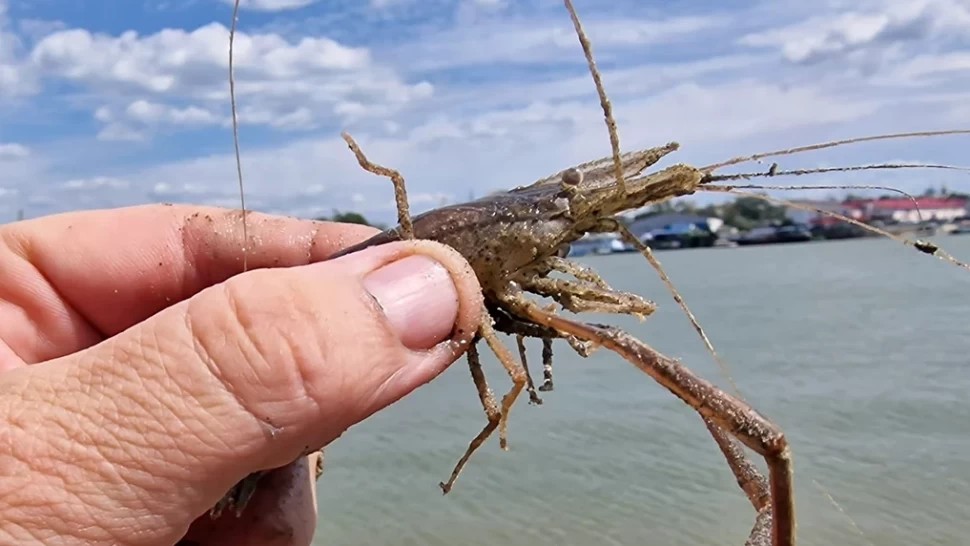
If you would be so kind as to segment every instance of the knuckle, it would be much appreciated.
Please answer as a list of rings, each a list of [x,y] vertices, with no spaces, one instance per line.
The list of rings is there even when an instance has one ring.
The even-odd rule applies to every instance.
[[[320,358],[322,342],[312,326],[314,305],[296,283],[287,282],[283,271],[267,272],[254,271],[245,279],[233,278],[223,284],[212,312],[187,314],[194,350],[237,407],[256,420],[272,429],[284,426],[288,414],[305,411],[308,404],[315,405],[315,399],[308,394],[307,361]],[[258,285],[258,293],[251,288]]]

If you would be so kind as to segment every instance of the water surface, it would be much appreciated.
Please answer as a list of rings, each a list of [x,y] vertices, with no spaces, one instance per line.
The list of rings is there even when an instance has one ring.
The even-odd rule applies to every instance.
[[[672,251],[658,255],[721,354],[746,399],[787,431],[794,453],[800,545],[967,545],[970,533],[970,273],[883,239],[867,239],[780,246]],[[638,545],[675,546],[742,545],[755,516],[699,418],[689,408],[623,360],[602,350],[583,360],[561,342],[557,343],[556,392],[545,393],[543,407],[528,406],[524,395],[510,418],[510,452],[501,452],[495,437],[475,455],[452,493],[443,497],[437,487],[485,421],[464,360],[399,404],[348,432],[328,450],[327,469],[318,486],[321,517],[316,545]],[[583,258],[616,287],[652,297],[661,308],[646,321],[608,318],[721,386],[728,383],[648,264],[636,254]],[[491,385],[501,395],[510,382],[494,358],[482,350]],[[958,257],[970,260],[970,235],[936,239]],[[539,370],[539,343],[532,343],[531,364]]]

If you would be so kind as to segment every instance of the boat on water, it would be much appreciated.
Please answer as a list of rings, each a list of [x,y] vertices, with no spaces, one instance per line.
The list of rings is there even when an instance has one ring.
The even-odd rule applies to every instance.
[[[616,251],[616,242],[618,242],[618,237],[612,234],[587,234],[587,235],[571,243],[569,248],[568,257],[577,257],[591,255],[601,255],[610,254]]]
[[[941,227],[941,231],[951,235],[966,234],[970,233],[970,216],[963,217],[957,218]]]
[[[654,250],[689,248],[712,247],[718,239],[717,235],[710,230],[693,223],[673,223],[647,233],[640,239]]]
[[[743,234],[735,239],[736,244],[744,246],[753,245],[793,243],[810,241],[814,238],[811,231],[807,226],[796,224],[792,225],[776,226],[767,226],[755,228]]]
[[[919,223],[909,222],[872,222],[871,225],[896,236],[913,238],[920,237],[931,237],[937,235],[940,230],[940,225],[932,220]],[[878,234],[870,234],[870,236],[878,236]]]

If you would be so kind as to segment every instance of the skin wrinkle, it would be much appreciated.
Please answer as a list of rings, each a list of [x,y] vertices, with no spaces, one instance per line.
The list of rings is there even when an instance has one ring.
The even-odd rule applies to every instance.
[[[349,408],[358,407],[369,407],[362,404],[365,400],[351,398],[360,395],[359,384],[367,379],[367,375],[384,368],[383,364],[375,361],[370,369],[362,369],[356,366],[346,371],[358,373],[348,373],[338,374],[334,377],[328,377],[324,380],[311,378],[325,373],[329,368],[325,362],[313,363],[306,361],[298,365],[301,379],[305,385],[317,386],[331,384],[329,390],[346,396],[346,407],[348,412],[354,412]],[[383,319],[383,313],[378,306],[367,305],[372,301],[376,302],[362,286],[360,278],[352,274],[340,275],[346,277],[347,285],[352,281],[355,285],[353,290],[354,294],[365,294],[363,307],[382,326],[382,335],[388,323]],[[332,313],[319,316],[318,320],[323,324],[333,321],[359,321],[361,317],[336,317]],[[323,348],[320,359],[334,358],[334,354],[339,353],[339,348]],[[375,270],[402,257],[397,255],[391,255],[373,268]],[[306,391],[306,396],[315,401],[320,397]],[[334,430],[334,434],[341,434],[347,429],[344,425],[338,430]],[[385,350],[377,350],[372,354],[384,354]],[[352,311],[337,306],[346,314]],[[333,380],[340,382],[336,385],[332,385]],[[370,331],[360,333],[370,335]],[[352,292],[348,285],[347,292]],[[380,340],[387,336],[381,335]]]
[[[30,475],[31,466],[27,463],[33,457],[25,457],[22,452],[18,458],[18,452],[29,451],[37,438],[28,433],[24,420],[20,419],[14,408],[9,408],[0,414],[9,414],[10,418],[4,420],[4,425],[0,431],[0,436],[7,445],[11,446],[12,453],[0,457],[0,474],[13,477]],[[22,479],[8,483],[9,489],[0,490],[0,500],[4,501],[1,505],[11,506],[9,498],[23,492],[25,487],[29,485],[26,480]]]
[[[137,391],[151,394],[154,402],[152,414],[156,419],[148,421],[159,424],[158,428],[152,431],[157,437],[150,441],[145,442],[145,446],[168,451],[183,458],[199,458],[194,452],[188,453],[175,439],[180,437],[183,429],[189,429],[193,436],[197,436],[198,431],[192,429],[191,423],[200,421],[195,416],[197,412],[188,404],[189,399],[204,407],[191,390],[186,388],[171,371],[171,366],[166,365],[166,360],[164,356],[167,352],[155,329],[151,329],[146,332],[140,332],[139,339],[151,339],[150,343],[137,343],[142,355],[141,362],[156,362],[152,369],[155,373],[155,383],[146,382],[144,388]],[[188,411],[180,411],[175,405],[182,401],[182,407]],[[175,465],[173,469],[188,465]],[[139,380],[144,381],[145,377],[139,376]],[[155,349],[149,354],[149,348]]]
[[[175,413],[164,402],[166,398],[160,394],[166,391],[173,383],[155,385],[149,380],[167,375],[164,365],[149,368],[154,373],[146,377],[140,373],[128,374],[132,379],[127,384],[135,396],[121,396],[120,400],[129,400],[136,406],[129,409],[119,408],[118,415],[123,419],[127,418],[145,428],[124,435],[126,428],[119,428],[117,436],[125,436],[117,451],[123,456],[125,473],[121,481],[128,486],[129,498],[140,505],[138,510],[129,512],[136,520],[130,525],[136,529],[138,519],[160,520],[164,523],[164,518],[153,514],[152,507],[139,490],[163,489],[157,486],[157,480],[178,483],[174,477],[165,476],[153,464],[153,460],[145,458],[138,453],[150,447],[169,454],[166,458],[173,461],[187,457],[186,453],[178,447],[173,435],[167,434],[165,422],[174,422]],[[121,362],[132,361],[157,362],[160,354],[158,340],[153,331],[146,332],[140,327],[137,332],[138,343],[133,346],[126,345],[117,350],[123,355],[128,356],[134,351],[135,355],[128,358],[112,359]],[[139,408],[144,415],[156,417],[147,419],[138,413]],[[171,470],[179,469],[182,465],[171,465]],[[160,496],[156,496],[151,500],[157,503]],[[168,415],[160,415],[160,411],[167,411]],[[157,523],[148,528],[158,527]]]
[[[107,480],[110,486],[123,488],[130,494],[116,497],[127,508],[125,512],[132,520],[120,525],[115,517],[110,528],[120,533],[128,529],[143,527],[150,529],[159,528],[165,523],[165,517],[154,513],[155,506],[147,501],[142,491],[166,490],[158,486],[158,479],[175,483],[174,479],[160,474],[158,468],[151,468],[152,460],[140,458],[139,452],[145,453],[143,447],[155,447],[169,454],[169,460],[175,461],[188,455],[163,431],[155,430],[156,434],[150,439],[144,429],[130,430],[120,424],[127,422],[137,423],[141,427],[155,423],[164,423],[164,417],[157,414],[166,407],[152,394],[167,386],[156,380],[163,375],[164,369],[160,366],[148,367],[142,374],[127,366],[123,365],[103,371],[107,373],[116,372],[121,381],[114,384],[122,386],[117,391],[120,400],[126,400],[131,403],[126,407],[116,407],[102,416],[112,424],[90,427],[107,433],[109,439],[92,443],[116,450],[101,450],[103,459],[115,464],[108,467],[119,471],[115,480]],[[141,358],[145,363],[159,360],[148,355],[151,343],[142,343],[144,332],[136,332],[138,344],[111,345],[108,359],[122,363]],[[174,507],[179,508],[185,499],[177,496],[169,504]],[[104,368],[96,366],[80,366],[86,370],[96,369],[100,372]],[[113,540],[130,540],[130,536],[118,535]],[[101,387],[107,387],[112,382],[102,379]],[[152,521],[147,527],[137,523],[145,520]],[[170,465],[170,469],[179,469],[184,465]],[[153,496],[150,501],[157,504],[159,497]],[[93,515],[93,521],[103,521],[97,515]],[[110,517],[111,510],[106,510],[105,517]],[[133,356],[132,350],[138,351]]]
[[[365,414],[371,414],[375,412],[382,395],[387,390],[385,387],[391,379],[401,373],[406,373],[408,366],[401,368],[395,365],[382,362],[374,362],[373,368],[367,369],[356,368],[357,376],[347,374],[340,377],[342,383],[339,392],[358,393],[360,397],[355,401],[355,405]],[[393,332],[390,322],[384,314],[383,308],[375,297],[368,292],[362,283],[362,278],[355,279],[359,286],[359,303],[371,313],[374,319],[374,323],[379,325],[379,339],[386,341],[396,339],[396,335],[388,332]],[[367,379],[368,375],[377,370],[383,371],[389,368],[394,369],[371,391],[361,392],[356,388],[356,384]],[[378,266],[372,269],[375,270],[415,255],[426,255],[411,249],[406,249],[400,252],[384,257]],[[413,351],[402,346],[399,350],[414,353],[419,353],[422,351]],[[375,351],[375,354],[387,354],[385,350]]]
[[[112,485],[123,484],[129,485],[133,482],[144,482],[147,486],[132,489],[135,493],[122,501],[131,520],[119,524],[117,518],[112,518],[110,529],[115,530],[115,534],[108,544],[133,543],[130,534],[121,534],[130,529],[161,529],[167,521],[165,515],[156,515],[157,504],[160,500],[158,495],[152,496],[149,502],[140,491],[165,490],[164,481],[177,484],[183,480],[159,474],[158,469],[150,469],[151,461],[133,457],[121,449],[119,455],[112,453],[103,455],[107,459],[119,463],[126,472]],[[168,387],[163,379],[166,375],[164,366],[147,367],[143,376],[131,368],[123,365],[115,368],[121,378],[120,399],[130,399],[132,405],[114,412],[114,420],[141,423],[162,423],[164,419],[156,420],[160,409],[171,411],[166,405],[136,396],[140,394],[149,394]],[[125,437],[120,446],[133,445],[136,453],[138,444],[151,447],[161,440],[162,445],[156,446],[170,454],[170,461],[177,461],[179,457],[186,458],[190,455],[172,440],[164,448],[165,438],[171,439],[172,435],[158,434],[151,441],[134,431],[124,435],[126,427],[102,426],[91,430],[103,430],[116,438]],[[111,359],[122,363],[134,358],[143,358],[145,362],[159,361],[157,357],[151,356],[146,352],[151,343],[141,343],[144,333],[140,332],[134,347],[140,355],[132,358],[130,345],[111,347]],[[176,512],[184,509],[184,495],[168,495],[173,498],[166,504]],[[169,467],[174,470],[186,466],[176,464]],[[104,521],[94,514],[91,521]],[[143,467],[131,467],[132,461]],[[139,476],[150,478],[149,480],[138,480]],[[111,512],[106,510],[106,517],[110,517]],[[147,519],[150,523],[141,525]],[[130,397],[125,391],[135,395]],[[157,541],[158,536],[150,536]]]
[[[3,340],[21,363],[22,361],[16,347],[10,343],[14,340],[21,340],[24,336],[22,330],[27,330],[30,316],[25,306],[20,304],[20,300],[26,299],[26,295],[22,293],[23,287],[28,283],[20,281],[24,276],[18,272],[18,266],[21,259],[15,252],[10,252],[5,249],[0,249],[0,259],[13,261],[13,265],[4,267],[4,276],[11,281],[0,284],[0,310],[8,321],[5,327],[10,328],[14,326],[19,326],[16,331],[11,332],[11,339]]]
[[[43,348],[51,345],[51,341],[46,335],[46,329],[37,324],[35,318],[36,308],[43,307],[32,294],[40,295],[41,300],[49,299],[47,294],[41,295],[43,286],[38,286],[33,281],[34,277],[38,272],[36,268],[20,255],[14,253],[10,259],[13,263],[5,268],[5,275],[9,276],[13,273],[24,281],[17,283],[3,283],[14,294],[10,295],[3,294],[2,303],[10,310],[4,310],[5,317],[10,313],[18,313],[20,317],[9,316],[9,326],[19,326],[16,332],[11,332],[15,345],[12,349],[23,362],[23,353],[33,355],[44,355],[48,352]],[[21,266],[27,271],[20,271]],[[47,281],[41,277],[41,281]]]
[[[264,433],[264,437],[270,437],[275,426],[256,413],[255,409],[249,406],[236,389],[236,384],[240,379],[231,379],[223,374],[221,369],[215,364],[207,339],[197,334],[199,330],[194,323],[194,314],[191,307],[185,314],[186,323],[192,338],[195,351],[205,363],[210,376],[216,380],[221,390],[230,395],[235,402],[234,406],[240,410],[252,420]],[[252,329],[245,326],[246,321],[242,320],[239,302],[244,301],[234,296],[236,282],[231,279],[220,287],[221,293],[229,304],[230,312],[219,317],[227,318],[238,327],[234,330],[243,332],[249,347],[256,347],[256,340],[259,336],[254,336]],[[235,345],[241,355],[253,354],[255,356],[243,356],[238,359],[249,364],[248,369],[255,370],[252,363],[261,360],[265,368],[269,368],[261,350],[247,350],[240,342]],[[262,461],[259,466],[271,467],[275,465]],[[236,452],[240,452],[244,446],[231,446]],[[228,336],[227,338],[242,341],[241,336]],[[224,331],[226,328],[217,328],[216,331]]]
[[[375,407],[380,399],[382,400],[387,390],[392,387],[395,382],[400,380],[399,378],[406,374],[411,372],[405,368],[399,368],[377,386],[368,398],[364,407],[371,408]],[[435,349],[427,351],[429,354]],[[436,349],[441,349],[440,345]]]
[[[193,385],[198,386],[199,382],[191,375],[187,378],[188,384],[180,383],[176,377],[166,371],[166,377],[172,377],[181,393],[172,393],[175,399],[195,402],[195,405],[187,406],[185,411],[173,410],[171,404],[165,407],[170,411],[176,412],[167,420],[182,427],[169,427],[169,432],[162,434],[162,438],[182,438],[183,440],[168,447],[166,453],[171,453],[167,461],[186,460],[183,464],[172,466],[173,470],[206,467],[214,467],[213,463],[223,460],[227,453],[245,451],[247,447],[239,444],[230,446],[207,425],[214,411],[206,406],[211,406],[235,419],[242,415],[250,415],[230,403],[226,405],[226,396],[215,397],[207,392],[211,390],[208,386],[201,389],[192,389]],[[184,510],[193,504],[184,494],[172,496],[170,501],[164,505],[170,515]],[[181,354],[181,347],[173,351],[160,350],[159,354],[163,362],[172,354]],[[168,480],[174,483],[183,483],[191,480],[193,476],[178,476],[174,475]],[[232,478],[219,478],[224,480],[226,490],[232,485]],[[206,359],[206,354],[190,348],[200,359]],[[168,371],[172,366],[161,364],[158,367]],[[207,373],[208,378],[218,381],[212,374]],[[163,485],[157,489],[174,491],[174,488],[165,489]],[[156,496],[152,500],[158,503],[160,497]],[[194,505],[202,501],[196,497]],[[207,478],[220,477],[220,473]],[[192,513],[193,518],[201,514]],[[169,388],[161,391],[172,392]]]
[[[44,536],[33,532],[30,528],[20,524],[14,523],[15,529],[6,528],[12,524],[8,522],[3,529],[0,529],[0,543],[5,544],[21,544],[29,541],[45,545]]]
[[[19,494],[15,505],[22,513],[31,514],[33,518],[21,518],[27,525],[34,523],[28,530],[35,534],[44,532],[44,525],[48,523],[44,510],[50,515],[55,515],[54,505],[40,500],[54,498],[59,500],[58,504],[62,507],[60,515],[64,516],[63,507],[67,506],[71,508],[67,519],[75,523],[86,521],[95,521],[92,510],[71,486],[72,480],[59,466],[57,458],[42,453],[22,462],[33,471],[28,471],[27,475],[44,476],[46,484],[31,484]],[[63,434],[55,437],[55,445],[48,444],[47,453],[74,452],[73,460],[83,463],[85,459],[82,448],[64,440],[69,434],[57,415],[45,419],[46,426],[58,425]],[[81,530],[77,524],[66,528],[60,527],[56,530],[48,530],[52,535],[60,537],[68,536],[80,539],[89,538],[77,533]],[[45,495],[45,487],[52,492]],[[83,465],[79,468],[86,470]]]
[[[83,412],[64,412],[64,418],[73,419],[64,425],[67,444],[81,451],[74,459],[83,473],[79,475],[63,472],[69,468],[61,468],[65,493],[77,499],[77,503],[71,505],[79,512],[78,521],[100,522],[113,513],[112,506],[99,506],[85,498],[92,494],[96,500],[104,488],[122,488],[131,491],[123,471],[124,467],[117,464],[124,462],[112,452],[123,450],[124,443],[119,441],[118,434],[111,431],[122,429],[120,415],[115,404],[114,419],[103,411],[93,415]],[[88,379],[101,380],[100,386],[110,384],[110,380],[92,373],[90,366],[76,366],[69,369],[64,396],[71,396],[72,392],[80,393],[84,398],[103,393],[96,383],[86,381],[82,374],[88,373]],[[84,527],[95,534],[111,533],[95,524]],[[75,534],[81,537],[95,538],[82,532],[82,527],[75,525]],[[121,371],[113,369],[105,373],[116,373],[124,382],[125,378]],[[77,386],[91,385],[90,390],[75,389],[73,383]],[[96,431],[100,433],[95,436],[83,431]],[[118,347],[111,345],[112,352],[117,351]]]
[[[198,416],[200,411],[207,414],[213,413],[208,407],[210,395],[205,392],[197,393],[181,384],[178,377],[171,373],[171,366],[165,365],[165,354],[181,354],[180,346],[167,351],[156,330],[152,329],[149,334],[152,340],[152,346],[156,348],[157,359],[160,363],[157,367],[168,380],[167,384],[157,389],[159,405],[169,412],[156,421],[161,425],[158,434],[165,439],[176,439],[180,432],[176,426],[166,426],[166,423],[178,423],[191,430],[193,437],[198,440],[197,445],[204,446],[219,445],[209,450],[218,454],[228,452],[236,447],[224,441],[220,435],[213,434]],[[166,448],[188,457],[189,453],[173,440]],[[162,393],[170,393],[177,388],[180,394],[185,393],[190,396],[161,396]],[[187,411],[180,412],[175,405],[180,402]],[[192,456],[197,460],[201,460],[204,455],[193,452]],[[190,399],[198,405],[193,408],[187,404]]]
[[[246,371],[252,372],[252,379],[260,380],[260,374],[256,370],[258,366],[269,367],[265,356],[266,352],[259,347],[258,340],[260,336],[252,327],[253,320],[246,320],[247,313],[243,311],[244,306],[240,303],[246,299],[235,296],[238,289],[233,282],[227,282],[222,287],[221,294],[228,304],[227,311],[227,317],[232,326],[234,331],[242,332],[242,336],[232,336],[233,341],[237,341],[238,351],[242,356],[241,360],[247,363]],[[249,414],[264,430],[268,417],[258,415],[254,408],[245,403],[244,398],[238,393],[236,382],[222,374],[218,374],[220,382],[226,390],[230,392],[241,408]]]
[[[35,313],[20,305],[29,318],[27,323],[34,326],[30,336],[36,341],[30,351],[41,361],[60,357],[70,353],[66,351],[52,351],[53,347],[69,345],[84,346],[102,338],[94,325],[84,319],[82,314],[78,311],[37,264],[34,249],[29,239],[21,238],[22,244],[18,246],[20,252],[14,252],[14,256],[29,269],[40,282],[34,290],[19,292],[24,298],[32,293],[43,294],[42,298],[32,298],[28,299],[36,306],[41,304],[47,310],[56,308],[60,311],[59,316],[75,325],[82,327],[84,332],[78,332],[76,327],[70,329],[76,339],[74,344],[66,344],[50,338],[47,332],[51,330],[37,320]],[[43,351],[37,346],[44,346]],[[28,286],[35,286],[32,282]]]
[[[125,474],[117,463],[122,462],[114,453],[123,449],[118,445],[112,445],[104,438],[100,438],[86,446],[86,456],[78,458],[78,465],[85,474],[77,476],[66,475],[64,479],[68,492],[78,499],[80,507],[87,512],[87,521],[101,521],[104,517],[99,517],[99,513],[105,514],[111,512],[110,507],[97,507],[94,503],[89,501],[87,497],[92,496],[94,501],[99,498],[102,491],[106,488],[129,491],[128,498],[132,498],[131,492],[132,488],[127,482]],[[77,422],[78,430],[84,427],[83,418],[79,417]],[[92,430],[96,430],[97,423],[88,416],[87,421],[91,422]],[[111,434],[105,426],[106,437],[111,438]]]
[[[289,396],[290,400],[309,400],[319,415],[324,411],[320,401],[334,396],[345,397],[345,413],[354,413],[353,407],[361,407],[358,398],[361,384],[367,382],[367,375],[383,368],[380,362],[369,368],[351,367],[343,373],[332,374],[334,367],[328,365],[328,361],[338,360],[341,353],[338,340],[316,334],[312,328],[305,331],[282,330],[276,337],[294,358],[292,362],[296,369],[296,387],[300,392],[295,396]],[[343,304],[335,307],[345,313],[355,313],[354,316],[336,316],[318,309],[316,305],[308,305],[305,299],[297,298],[292,307],[292,314],[307,317],[293,322],[301,324],[318,324],[316,330],[328,331],[330,323],[360,321],[360,316],[356,314],[357,306],[350,306],[355,310],[344,309]],[[335,272],[335,278],[338,284],[348,284],[347,293],[359,294],[364,291],[353,273]],[[342,434],[346,426],[336,429],[332,421],[326,424],[334,435]],[[317,343],[307,344],[304,339],[310,335]],[[371,340],[373,331],[360,332]],[[382,340],[386,337],[382,332],[374,341]],[[359,283],[354,289],[349,288],[349,283]],[[384,350],[377,350],[374,354],[382,354]],[[285,392],[294,392],[292,387]],[[342,417],[336,414],[337,421]]]
[[[211,233],[216,227],[217,223],[210,214],[197,215],[193,214],[184,218],[182,225],[179,229],[184,267],[180,292],[187,295],[191,292],[186,288],[199,284],[198,279],[204,279],[203,285],[214,284],[225,280],[238,271],[230,271],[216,270],[220,262],[216,259],[198,260],[203,256],[209,256],[219,251],[218,247],[213,248]],[[199,222],[204,222],[204,226],[199,226]]]
[[[224,375],[216,364],[199,330],[195,325],[196,314],[191,312],[191,301],[190,307],[184,316],[184,321],[196,355],[204,364],[210,375],[230,398],[234,402],[234,406],[253,421],[261,425],[259,418],[247,406]]]
[[[325,361],[334,351],[327,347],[328,336],[319,336],[314,329],[287,329],[268,335],[260,335],[247,325],[253,323],[243,318],[254,314],[246,309],[246,299],[240,297],[233,308],[242,325],[259,354],[278,354],[281,362],[289,362],[290,366],[275,374],[277,380],[286,380],[286,386],[279,388],[279,392],[285,395],[285,399],[266,402],[267,411],[271,411],[282,401],[284,410],[290,408],[293,402],[304,403],[309,402],[316,413],[320,414],[324,409],[320,404],[320,399],[326,393],[313,393],[309,389],[324,385],[330,385],[326,391],[352,393],[357,391],[356,384],[343,374],[332,375]],[[266,284],[268,290],[273,290],[275,301],[286,300],[289,304],[288,320],[300,325],[315,324],[326,326],[328,320],[334,318],[323,312],[306,297],[299,297],[284,284]],[[278,427],[283,415],[267,418],[272,427]],[[344,382],[344,388],[332,389],[332,380]],[[306,344],[307,337],[313,339],[316,343]],[[345,277],[337,273],[338,280]]]
[[[118,440],[117,435],[111,433],[111,427],[102,422],[96,422],[96,417],[80,412],[73,414],[78,421],[72,428],[73,442],[79,445],[86,446],[98,453],[100,459],[107,461],[112,461],[110,448],[119,448],[123,445]],[[64,394],[69,396],[72,391],[84,397],[89,397],[97,392],[108,383],[103,376],[93,373],[89,366],[76,366],[69,371],[67,383],[71,384]],[[104,410],[109,410],[108,415],[103,411],[96,416],[110,423],[112,414],[120,414],[117,401],[107,397],[102,397],[101,403],[106,405],[98,407]],[[91,431],[107,432],[107,437],[95,437]],[[91,426],[86,428],[82,420],[87,420]],[[113,350],[117,350],[116,344],[108,344]],[[121,481],[121,475],[114,476]],[[124,421],[116,417],[114,421]],[[109,407],[115,411],[110,412]]]
[[[384,396],[386,391],[396,378],[405,373],[409,373],[407,368],[397,368],[386,378],[362,401],[363,407],[371,411]],[[386,329],[390,329],[390,324],[384,313],[383,307],[377,299],[366,290],[363,290],[363,298],[365,306],[369,306],[378,316],[382,326]],[[413,254],[399,258],[403,259]],[[456,315],[460,316],[460,313]]]
[[[218,366],[216,366],[209,350],[200,333],[205,328],[197,328],[195,322],[198,320],[196,316],[205,316],[204,314],[194,313],[194,302],[189,301],[187,310],[183,315],[183,322],[189,335],[194,353],[205,365],[210,375],[216,379],[219,384],[223,386],[224,390],[236,401],[238,407],[244,411],[247,415],[252,415],[251,411],[247,411],[237,395],[222,375]]]
[[[116,449],[122,456],[112,457],[108,454],[106,458],[117,462],[130,459],[124,448],[133,444],[137,445],[142,436],[142,431],[130,431],[121,423],[130,422],[141,423],[145,420],[139,418],[142,412],[148,412],[145,401],[139,396],[129,396],[129,393],[150,393],[150,389],[142,389],[146,379],[139,373],[133,372],[131,368],[125,364],[144,357],[143,350],[140,346],[132,347],[113,342],[105,346],[110,348],[109,360],[120,362],[122,366],[112,367],[120,380],[121,389],[117,398],[112,397],[111,381],[105,381],[104,374],[110,373],[99,366],[84,367],[94,376],[100,376],[102,380],[99,386],[102,393],[108,393],[109,399],[106,404],[110,404],[110,410],[103,417],[113,422],[111,427],[101,427],[110,433]],[[126,401],[132,403],[127,407],[118,401]]]
[[[246,335],[246,339],[253,347],[258,355],[262,356],[270,352],[267,347],[261,346],[260,340],[274,338],[284,342],[274,346],[280,362],[290,362],[295,368],[300,381],[292,382],[288,382],[285,392],[290,393],[295,386],[298,391],[292,396],[287,396],[287,401],[300,400],[304,402],[310,402],[318,415],[322,410],[317,399],[311,396],[307,388],[310,374],[306,373],[304,362],[309,362],[310,358],[300,358],[300,342],[294,343],[290,339],[292,331],[286,330],[276,332],[274,336],[259,335],[254,328],[255,321],[245,319],[254,313],[246,310],[246,298],[235,297],[236,288],[227,283],[225,292],[230,302],[230,308],[234,317]],[[290,289],[284,292],[292,316],[300,316],[309,315],[303,320],[293,320],[298,324],[313,323],[322,318],[315,313],[311,305],[310,310],[305,309],[305,299],[296,297]],[[265,415],[264,420],[274,426],[272,417]],[[286,351],[285,355],[278,350],[280,346]],[[262,364],[268,364],[264,356]],[[320,367],[323,363],[316,363],[315,366]],[[311,331],[307,335],[314,335]]]
[[[0,338],[0,373],[24,366],[23,360],[19,357],[11,346]],[[7,317],[3,319],[9,323],[21,323],[26,317],[18,316],[10,316],[13,314],[23,314],[21,310],[5,304],[6,303],[3,299],[2,294],[0,294],[0,316]]]
[[[307,366],[299,364],[302,362],[310,362],[311,358],[305,358],[299,348],[301,344],[289,342],[284,344],[288,351],[292,362],[296,363],[297,372],[299,377],[299,390],[298,397],[301,398],[303,403],[309,402],[313,405],[315,413],[319,415],[323,414],[323,409],[317,399],[311,396],[307,388],[310,377],[305,368]],[[326,343],[326,336],[317,336],[317,340],[318,344],[322,345]],[[321,347],[321,354],[327,354],[327,347]],[[316,322],[323,317],[314,316],[310,319]],[[324,362],[318,362],[314,364],[321,367]]]
[[[12,408],[4,413],[12,416],[7,420],[10,424],[9,430],[22,432],[10,445],[14,450],[8,458],[16,468],[9,474],[15,476],[33,476],[38,469],[43,470],[47,450],[41,444],[41,436],[36,434],[37,415],[42,415],[41,424],[47,425],[47,415],[40,412],[33,412],[32,407],[33,399],[26,395],[22,404],[16,406],[20,413],[12,413]],[[39,483],[28,483],[12,484],[13,488],[4,495],[5,505],[9,511],[27,515],[20,518],[4,518],[0,512],[0,519],[20,520],[22,529],[29,530],[31,523],[42,532],[45,513],[53,513],[53,507],[40,499],[53,497],[45,495],[45,491],[53,489],[60,492],[64,489],[48,483],[59,481],[57,476],[48,476],[46,480]],[[29,417],[24,420],[21,416]]]

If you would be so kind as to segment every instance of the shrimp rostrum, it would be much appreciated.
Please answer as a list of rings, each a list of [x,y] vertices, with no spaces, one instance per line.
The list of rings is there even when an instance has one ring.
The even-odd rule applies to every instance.
[[[768,172],[739,175],[714,175],[716,169],[746,161],[868,140],[970,133],[960,130],[885,135],[819,144],[735,159],[701,168],[678,163],[651,173],[646,170],[680,147],[677,143],[621,154],[612,113],[587,39],[570,1],[565,1],[600,97],[612,145],[612,156],[573,167],[529,185],[461,204],[441,207],[411,218],[403,175],[394,170],[371,162],[349,134],[342,135],[364,170],[393,180],[399,224],[339,253],[336,257],[376,245],[407,239],[427,239],[446,244],[460,252],[474,269],[486,300],[479,327],[466,358],[488,421],[480,433],[472,440],[447,481],[440,484],[443,493],[450,492],[470,457],[497,430],[501,449],[507,449],[507,427],[510,411],[524,389],[533,404],[542,403],[536,391],[552,391],[552,341],[562,338],[583,357],[602,346],[633,364],[698,412],[725,457],[738,483],[758,513],[747,544],[791,546],[795,543],[795,519],[790,448],[783,431],[741,399],[725,391],[618,327],[584,322],[557,312],[622,314],[644,318],[655,311],[654,303],[636,294],[614,290],[594,270],[566,258],[569,245],[587,234],[614,233],[642,253],[669,286],[673,288],[650,249],[619,220],[620,213],[704,190],[733,191],[734,187],[713,185],[717,181],[751,177],[805,174],[813,171],[780,171],[775,164]],[[511,378],[513,387],[498,402],[487,384],[479,359],[478,343],[484,340]],[[523,339],[529,337],[543,340],[544,383],[536,389],[526,363]],[[744,446],[761,455],[767,464],[767,478],[746,458]],[[519,352],[517,359],[498,337],[498,332],[516,336]],[[918,250],[955,261],[933,245],[912,243]],[[710,343],[676,291],[674,296],[711,350]],[[555,303],[543,307],[529,295],[547,298]],[[881,168],[914,168],[920,165],[886,165]]]

